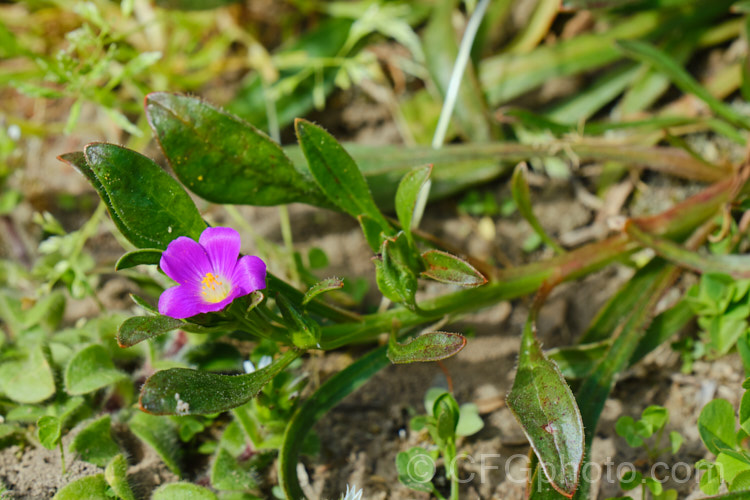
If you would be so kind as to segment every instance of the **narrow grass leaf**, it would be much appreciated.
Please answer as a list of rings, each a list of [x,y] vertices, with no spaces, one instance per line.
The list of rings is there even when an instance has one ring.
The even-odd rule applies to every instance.
[[[672,82],[684,92],[694,95],[705,102],[713,112],[736,125],[750,130],[750,119],[714,96],[694,79],[683,67],[669,55],[655,47],[645,42],[633,40],[619,40],[616,45],[629,57],[646,62],[668,75]]]
[[[457,1],[451,0],[437,3],[432,10],[432,14],[423,33],[422,41],[426,66],[431,78],[443,99],[445,99],[453,70],[459,51],[459,47],[453,23],[453,16]],[[489,114],[473,65],[469,62],[464,73],[458,92],[455,110],[455,120],[465,137],[477,142],[486,142],[492,140],[493,132],[490,125]]]
[[[297,475],[298,456],[307,434],[321,417],[345,397],[359,388],[371,377],[381,369],[389,365],[389,361],[386,355],[387,347],[382,346],[365,355],[329,379],[297,409],[287,425],[279,455],[278,471],[279,475],[279,483],[287,498],[304,499],[305,495],[301,489]]]
[[[541,225],[533,211],[530,194],[530,189],[526,177],[527,168],[525,163],[520,163],[516,168],[512,177],[511,186],[512,195],[520,214],[524,217],[534,230],[546,244],[559,254],[565,253],[565,250],[552,238],[548,234]]]
[[[689,250],[673,241],[656,237],[641,229],[633,221],[629,221],[624,228],[627,234],[640,244],[652,249],[664,258],[669,260],[680,266],[703,273],[718,273],[727,274],[736,279],[750,279],[750,256],[743,255],[703,254]]]

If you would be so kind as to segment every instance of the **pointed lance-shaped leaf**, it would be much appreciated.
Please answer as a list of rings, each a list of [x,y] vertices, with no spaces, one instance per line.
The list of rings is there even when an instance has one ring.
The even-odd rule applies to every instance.
[[[370,217],[387,233],[391,234],[392,230],[373,200],[368,184],[353,159],[331,134],[320,127],[308,121],[298,118],[295,122],[295,127],[299,143],[309,166],[310,171],[323,192],[334,205],[356,218],[361,215],[366,215]]]
[[[468,287],[476,287],[486,284],[487,280],[483,275],[467,262],[451,254],[437,250],[430,250],[422,254],[422,258],[426,268],[420,275],[430,278],[440,282]]]
[[[584,433],[581,415],[572,392],[555,364],[546,357],[534,335],[536,315],[541,304],[539,297],[533,306],[523,332],[518,368],[512,389],[507,398],[507,404],[522,427],[550,484],[562,495],[571,498],[578,488],[584,453]]]
[[[466,343],[466,338],[460,334],[445,332],[428,332],[420,335],[404,344],[398,343],[393,335],[389,342],[388,353],[388,357],[391,362],[395,364],[401,364],[417,362],[426,362],[442,360],[452,356],[462,350]]]
[[[179,328],[185,325],[184,321],[166,316],[160,315],[154,316],[137,316],[126,319],[117,331],[117,341],[119,346],[125,348],[130,347],[140,342]]]
[[[319,282],[312,286],[305,294],[302,300],[302,304],[305,305],[319,295],[324,293],[330,291],[342,288],[344,284],[343,280],[336,278],[330,278]]]
[[[146,248],[129,252],[120,257],[120,258],[115,265],[115,270],[118,271],[134,267],[140,265],[158,265],[162,254],[162,251],[158,249]]]
[[[171,93],[157,92],[148,95],[145,102],[148,120],[170,165],[184,185],[201,197],[212,202],[228,204],[275,205],[293,202],[301,202],[326,207],[330,205],[307,172],[295,166],[284,153],[280,146],[262,132],[239,118],[216,108],[196,98]]]
[[[105,203],[113,220],[121,233],[137,247],[164,249],[170,241],[179,236],[187,236],[197,240],[206,226],[193,202],[180,184],[150,159],[134,151],[116,145],[104,143],[93,143],[86,146],[83,153],[69,153],[58,158],[74,167],[87,178]]]

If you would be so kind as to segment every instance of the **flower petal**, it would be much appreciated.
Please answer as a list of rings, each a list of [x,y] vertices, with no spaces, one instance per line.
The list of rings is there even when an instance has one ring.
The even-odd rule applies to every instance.
[[[193,316],[202,312],[203,301],[201,300],[199,290],[197,287],[189,285],[179,285],[165,290],[161,295],[159,299],[158,308],[160,314],[174,318],[181,319],[187,318]]]
[[[266,265],[264,261],[256,256],[244,256],[237,262],[232,279],[232,283],[233,287],[237,287],[243,289],[240,295],[244,295],[266,288]]]
[[[207,253],[214,272],[229,279],[232,275],[240,252],[241,241],[239,233],[232,228],[226,227],[212,227],[204,230],[199,239],[199,243],[204,248]]]
[[[188,237],[181,236],[170,242],[167,248],[162,254],[160,262],[160,268],[172,279],[181,284],[198,284],[205,275],[213,270],[208,256],[202,246]]]

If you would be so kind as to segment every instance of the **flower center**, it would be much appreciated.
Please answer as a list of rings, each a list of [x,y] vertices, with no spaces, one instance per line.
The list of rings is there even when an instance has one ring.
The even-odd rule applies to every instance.
[[[201,281],[201,293],[205,301],[209,303],[217,303],[223,301],[231,293],[231,287],[227,280],[220,276],[209,272],[204,277]]]

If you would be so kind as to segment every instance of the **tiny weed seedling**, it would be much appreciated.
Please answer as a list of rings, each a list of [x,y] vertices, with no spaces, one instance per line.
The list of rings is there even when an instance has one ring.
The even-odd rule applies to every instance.
[[[742,358],[746,372],[750,372],[750,326],[747,319],[750,315],[750,280],[737,280],[725,274],[707,273],[701,276],[699,283],[690,288],[684,299],[696,316],[700,331],[697,339],[689,337],[675,344],[675,348],[681,352],[683,357],[683,371],[688,372],[692,369],[693,360],[704,358],[715,359],[725,355],[736,348]]]
[[[750,390],[750,378],[743,383],[744,392],[741,399],[739,415],[735,416],[735,410],[726,399],[716,399],[708,403],[702,410],[698,420],[698,428],[701,439],[708,450],[716,456],[714,461],[703,459],[696,463],[696,469],[704,471],[700,481],[700,490],[709,495],[717,495],[723,483],[731,493],[750,489],[750,449],[748,445],[750,434]]]
[[[472,435],[480,431],[484,425],[475,404],[467,403],[459,407],[455,399],[450,393],[438,388],[432,388],[425,394],[425,407],[428,414],[412,417],[409,427],[416,432],[427,430],[434,445],[434,450],[428,452],[424,447],[416,446],[398,454],[396,464],[399,480],[403,485],[412,490],[432,493],[439,498],[444,498],[433,481],[436,471],[437,458],[442,458],[446,473],[446,477],[450,482],[450,499],[457,499],[459,482],[458,459],[456,441],[458,437]]]
[[[671,431],[667,438],[668,443],[663,445],[665,428],[669,420],[669,413],[667,409],[660,406],[652,405],[643,410],[640,420],[636,420],[629,416],[622,416],[617,420],[615,428],[616,432],[627,441],[628,445],[635,448],[643,447],[648,457],[649,463],[653,464],[666,452],[673,454],[678,453],[683,441],[682,435],[675,431]],[[674,500],[678,497],[676,490],[665,490],[659,478],[648,477],[644,478],[641,472],[632,469],[625,471],[620,480],[620,485],[623,490],[628,491],[641,487],[642,496],[645,500],[648,491],[654,500]],[[623,499],[630,497],[619,497]]]

